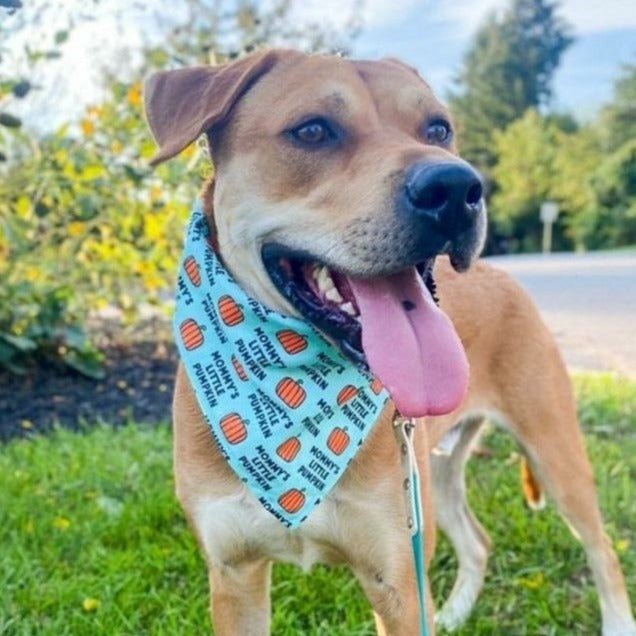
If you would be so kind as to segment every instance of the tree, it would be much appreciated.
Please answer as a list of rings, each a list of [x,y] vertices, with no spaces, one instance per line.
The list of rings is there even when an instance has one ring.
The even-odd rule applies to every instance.
[[[496,234],[507,237],[508,241],[512,243],[509,248],[525,251],[536,249],[540,243],[540,226],[538,222],[538,212],[541,202],[549,198],[552,185],[553,166],[558,134],[558,130],[555,125],[548,122],[535,110],[528,110],[525,115],[508,126],[505,130],[494,133],[493,149],[498,159],[491,174],[499,186],[491,199],[489,213]]]
[[[604,129],[605,137],[605,144],[608,150],[616,150],[627,141],[636,139],[636,63],[624,66],[623,71],[614,84],[614,94],[612,103],[605,107],[601,115],[601,123]]]
[[[599,211],[593,186],[593,177],[603,156],[597,128],[594,124],[573,132],[561,131],[557,136],[557,142],[552,169],[553,173],[551,189],[549,194],[550,198],[558,202],[562,210],[559,223],[564,236],[578,251],[595,247],[596,228]]]
[[[458,90],[451,95],[450,104],[458,123],[462,155],[487,172],[495,163],[496,155],[493,145],[493,132],[504,128],[530,108],[539,108],[546,105],[551,97],[553,76],[564,52],[572,41],[569,26],[558,14],[558,3],[552,0],[513,0],[503,14],[491,13],[478,31],[473,45],[465,57],[463,67],[457,79]]]
[[[597,222],[594,231],[594,247],[630,245],[636,244],[636,138],[632,138],[604,160],[593,177],[592,184],[596,196]]]
[[[554,118],[542,116],[537,110],[528,110],[525,115],[508,126],[505,131],[495,133],[494,144],[498,159],[492,173],[498,187],[491,200],[490,213],[496,231],[513,243],[509,248],[525,250],[538,250],[541,243],[540,204],[549,199],[559,203],[561,215],[556,227],[555,244],[557,248],[584,248],[593,242],[598,216],[598,208],[591,180],[602,157],[597,137],[590,128],[572,132],[562,129]]]

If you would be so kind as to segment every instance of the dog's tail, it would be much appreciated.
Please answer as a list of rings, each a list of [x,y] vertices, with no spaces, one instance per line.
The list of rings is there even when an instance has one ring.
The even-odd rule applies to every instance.
[[[544,492],[532,469],[528,459],[523,455],[520,464],[520,468],[522,488],[525,499],[530,509],[538,511],[544,508],[546,503]]]

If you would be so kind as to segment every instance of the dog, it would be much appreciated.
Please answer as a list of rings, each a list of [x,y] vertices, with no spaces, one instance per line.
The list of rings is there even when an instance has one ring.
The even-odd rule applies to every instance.
[[[432,296],[436,280],[441,308],[452,321],[470,362],[470,386],[460,405],[449,413],[420,420],[414,431],[425,512],[425,554],[428,562],[435,549],[435,521],[449,538],[458,556],[459,570],[452,593],[437,615],[437,624],[452,630],[467,618],[483,584],[490,541],[467,504],[463,471],[487,416],[497,421],[516,438],[526,458],[525,490],[531,504],[539,506],[544,489],[584,547],[600,599],[603,636],[635,636],[636,629],[620,565],[604,529],[567,372],[556,345],[527,294],[507,275],[476,259],[483,246],[487,223],[480,177],[458,154],[449,112],[415,70],[398,60],[356,61],[328,55],[309,55],[289,50],[265,50],[227,64],[159,72],[148,79],[145,89],[146,118],[159,147],[154,164],[170,159],[202,135],[206,135],[216,172],[202,193],[203,209],[215,236],[215,248],[235,280],[249,295],[279,313],[303,316],[362,359],[383,357],[388,349],[411,374],[417,376],[425,352],[405,348],[364,318],[354,303],[346,307],[340,292],[328,302],[313,280],[316,308],[310,313],[291,288],[280,284],[281,273],[266,255],[273,244],[292,274],[305,277],[308,263],[327,268],[322,285],[340,291],[342,278],[360,277],[382,287],[398,272],[420,267]],[[306,568],[317,562],[348,565],[358,579],[373,608],[379,633],[402,636],[419,633],[416,584],[402,494],[403,482],[392,427],[395,408],[387,406],[342,479],[299,529],[290,530],[268,513],[232,471],[210,433],[182,365],[176,376],[173,416],[176,493],[205,556],[209,571],[212,621],[218,636],[270,633],[270,570],[272,561],[292,562]],[[331,314],[354,314],[375,337],[362,348],[337,329]],[[412,381],[400,379],[399,400],[420,399]],[[428,592],[430,631],[434,632],[434,607]]]

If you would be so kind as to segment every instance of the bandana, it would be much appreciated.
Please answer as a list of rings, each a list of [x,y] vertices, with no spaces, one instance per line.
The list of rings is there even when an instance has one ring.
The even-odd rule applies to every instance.
[[[349,360],[306,321],[272,311],[246,294],[225,269],[211,245],[209,228],[199,201],[195,207],[186,235],[185,248],[179,274],[174,325],[178,349],[201,410],[221,450],[234,471],[267,510],[288,527],[297,527],[334,487],[366,439],[389,397],[381,383]]]

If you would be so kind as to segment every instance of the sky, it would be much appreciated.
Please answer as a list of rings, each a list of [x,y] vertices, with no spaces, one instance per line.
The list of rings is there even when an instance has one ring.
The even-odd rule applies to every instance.
[[[417,67],[442,98],[447,94],[461,65],[462,59],[480,22],[493,10],[500,10],[507,0],[297,0],[294,11],[296,20],[326,22],[338,27],[345,21],[355,3],[362,3],[364,28],[353,46],[354,56],[374,59],[386,56],[399,57]],[[185,3],[174,0],[109,0],[89,6],[93,19],[75,28],[63,48],[64,57],[46,66],[53,71],[40,79],[41,89],[29,105],[25,102],[27,123],[40,130],[55,127],[65,120],[77,118],[88,104],[99,101],[101,68],[106,66],[116,70],[130,67],[129,61],[135,58],[134,50],[144,38],[151,41],[161,37],[161,28],[148,26],[161,23],[161,17],[184,8]],[[556,75],[554,105],[558,109],[571,111],[582,120],[590,118],[611,98],[612,84],[623,64],[636,61],[636,0],[562,0],[562,14],[572,25],[577,39],[566,53]],[[65,25],[62,11],[46,16],[44,34],[50,36]],[[65,0],[66,6],[88,6],[86,0]],[[13,49],[18,50],[21,43],[16,41]],[[25,38],[33,38],[33,33],[27,32]]]
[[[373,58],[389,55],[400,57],[416,66],[442,97],[453,86],[452,80],[461,66],[462,59],[480,22],[493,10],[500,10],[506,3],[502,0],[453,0],[449,1],[413,0],[368,0],[366,11],[367,26],[355,46],[355,53],[360,56]],[[567,50],[556,74],[554,104],[555,108],[573,111],[582,120],[594,115],[603,103],[611,99],[613,82],[623,63],[636,62],[636,0],[562,0],[562,14],[573,27],[577,41]],[[327,14],[326,4],[335,5],[339,2],[329,0],[319,3],[307,3],[317,7],[320,3]]]

